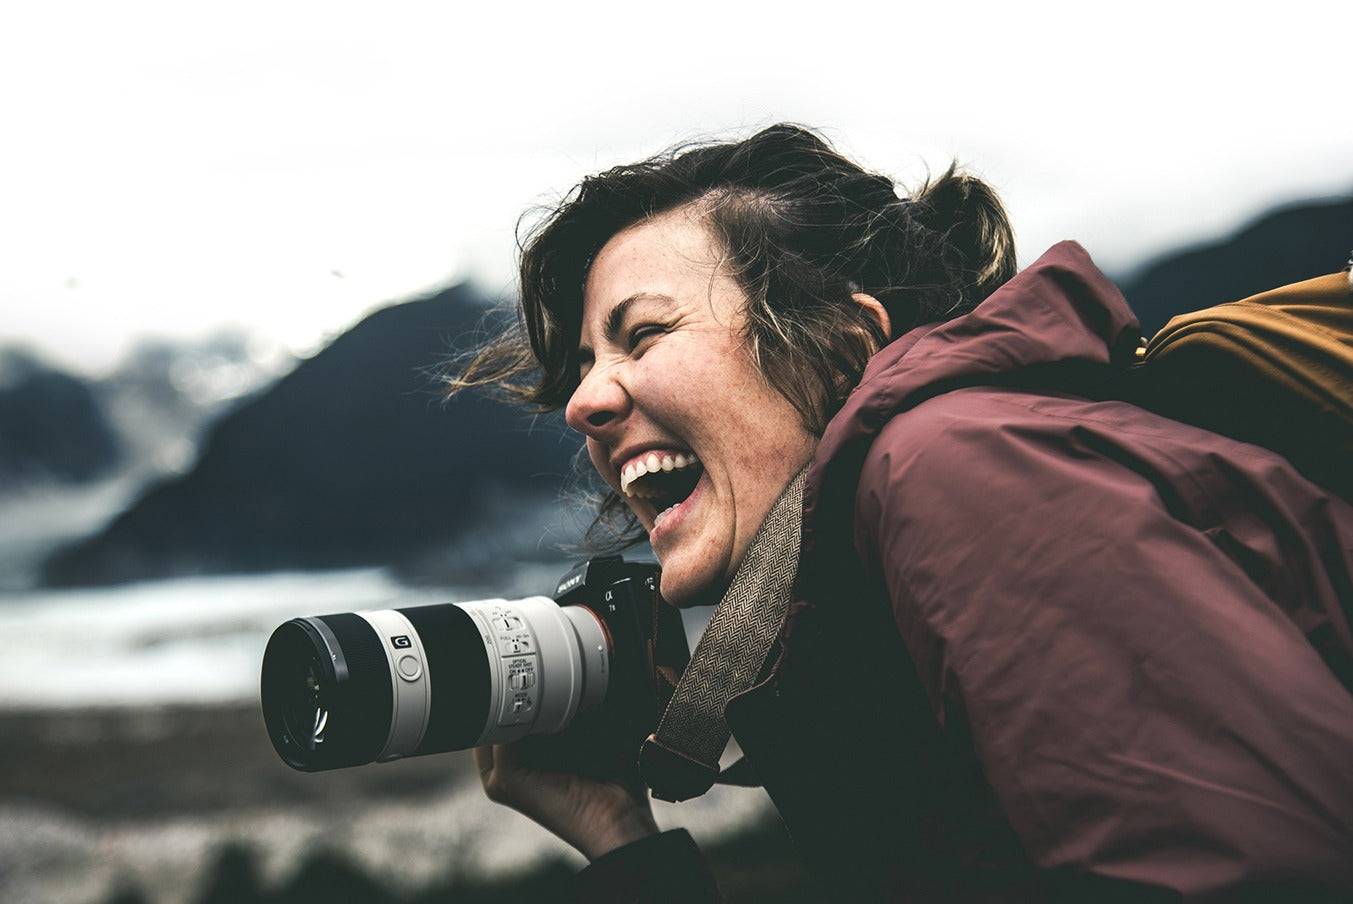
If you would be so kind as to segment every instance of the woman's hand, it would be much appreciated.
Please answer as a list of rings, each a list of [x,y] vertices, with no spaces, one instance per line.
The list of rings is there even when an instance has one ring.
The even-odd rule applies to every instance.
[[[483,786],[490,799],[519,811],[573,846],[591,861],[621,846],[658,833],[647,795],[642,787],[614,781],[599,781],[578,775],[539,768],[524,762],[517,745],[503,744],[476,748],[474,753]]]

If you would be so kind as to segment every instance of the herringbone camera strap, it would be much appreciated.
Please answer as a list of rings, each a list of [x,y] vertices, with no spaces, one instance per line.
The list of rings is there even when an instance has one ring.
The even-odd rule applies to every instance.
[[[642,746],[640,772],[656,798],[675,802],[706,793],[719,775],[719,761],[731,734],[724,717],[724,707],[731,697],[752,687],[785,618],[798,563],[806,468],[790,482],[757,532],[726,593],[716,609],[655,731]]]

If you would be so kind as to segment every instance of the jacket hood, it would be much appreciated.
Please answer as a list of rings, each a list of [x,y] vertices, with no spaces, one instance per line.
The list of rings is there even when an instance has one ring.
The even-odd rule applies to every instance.
[[[870,359],[861,381],[826,429],[809,473],[803,549],[806,561],[817,544],[819,532],[841,528],[840,513],[819,510],[819,499],[849,506],[854,496],[849,487],[833,484],[854,479],[873,438],[895,414],[943,392],[963,386],[1009,384],[1075,392],[1087,380],[1131,364],[1140,340],[1140,325],[1119,290],[1109,281],[1077,242],[1059,242],[966,315],[944,322],[921,325],[892,342]]]

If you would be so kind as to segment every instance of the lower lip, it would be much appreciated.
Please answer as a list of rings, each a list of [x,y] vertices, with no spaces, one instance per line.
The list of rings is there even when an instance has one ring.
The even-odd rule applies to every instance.
[[[677,530],[688,511],[702,493],[706,482],[706,476],[702,473],[695,487],[689,496],[679,504],[672,508],[652,529],[649,533],[649,541],[651,546],[657,547],[670,534]]]

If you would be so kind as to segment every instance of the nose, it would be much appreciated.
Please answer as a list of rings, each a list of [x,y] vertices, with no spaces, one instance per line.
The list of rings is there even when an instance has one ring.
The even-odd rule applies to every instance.
[[[565,409],[565,419],[571,428],[592,439],[602,439],[608,428],[622,419],[629,411],[631,400],[614,368],[599,365],[593,367],[582,380],[570,398]]]

